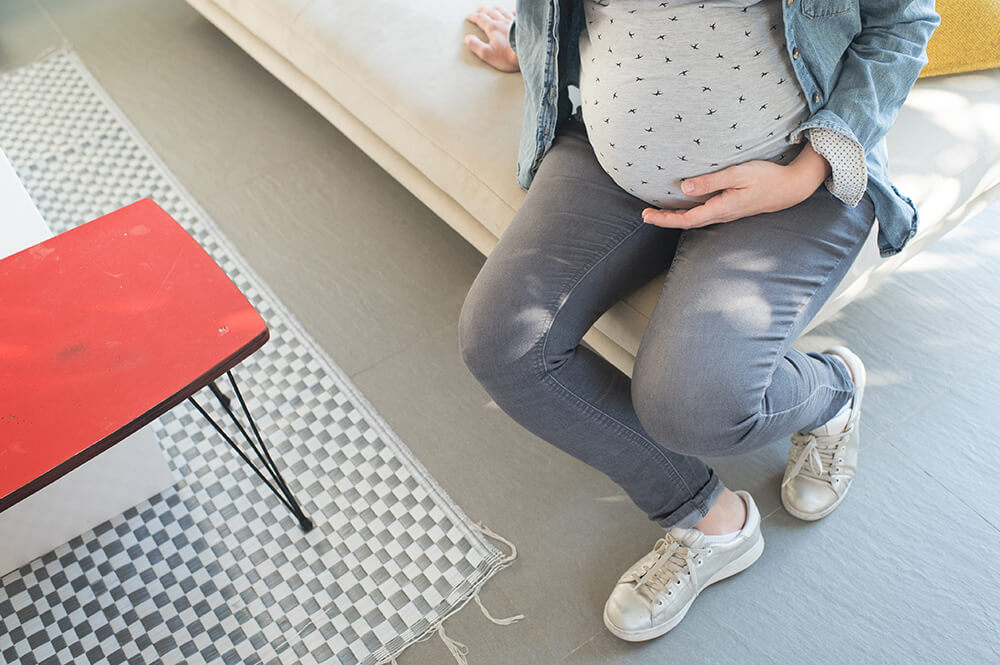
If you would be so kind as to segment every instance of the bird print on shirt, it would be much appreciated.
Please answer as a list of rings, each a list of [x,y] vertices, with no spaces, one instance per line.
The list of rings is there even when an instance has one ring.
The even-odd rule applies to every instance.
[[[795,152],[785,150],[788,134],[808,116],[808,108],[790,75],[795,69],[781,31],[782,3],[752,2],[741,8],[719,3],[677,0],[646,4],[648,0],[585,0],[585,34],[581,31],[581,54],[585,45],[600,45],[608,52],[601,56],[599,49],[588,49],[581,67],[581,114],[604,168],[616,174],[615,179],[635,195],[640,184],[644,194],[679,189],[678,177],[691,177],[721,166],[758,158],[785,160]],[[616,47],[627,44],[628,55],[614,56]],[[596,73],[607,74],[608,83],[602,83]]]

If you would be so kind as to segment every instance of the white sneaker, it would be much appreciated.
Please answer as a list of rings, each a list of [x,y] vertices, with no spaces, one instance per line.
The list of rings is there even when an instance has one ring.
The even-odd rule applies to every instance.
[[[760,558],[764,545],[760,527],[760,514],[750,494],[739,489],[736,494],[744,500],[747,508],[746,520],[738,535],[724,544],[704,544],[705,534],[698,529],[674,527],[655,543],[653,550],[630,567],[619,579],[605,605],[603,616],[606,627],[619,638],[630,641],[648,640],[664,634],[676,626],[684,617],[697,596],[705,587],[742,571]]]
[[[855,391],[851,400],[827,423],[809,432],[797,432],[791,436],[792,445],[781,487],[781,503],[790,514],[800,519],[810,521],[817,520],[829,514],[842,502],[856,474],[860,432],[859,419],[867,372],[859,357],[844,346],[835,346],[823,352],[841,357],[848,366],[853,377]]]

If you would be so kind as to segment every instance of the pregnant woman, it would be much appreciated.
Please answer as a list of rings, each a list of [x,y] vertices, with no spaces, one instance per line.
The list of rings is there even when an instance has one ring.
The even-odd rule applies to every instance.
[[[667,530],[650,551],[621,575],[604,606],[604,625],[618,637],[635,642],[661,636],[679,623],[704,587],[748,568],[763,552],[760,512],[748,491],[730,490],[700,456],[741,455],[789,436],[792,443],[780,490],[783,507],[798,519],[815,520],[830,514],[846,496],[856,472],[865,369],[859,357],[841,345],[820,353],[802,353],[790,346],[843,279],[878,219],[878,247],[883,258],[899,252],[916,231],[917,210],[888,180],[884,138],[926,60],[925,46],[940,19],[932,1],[784,0],[524,0],[515,11],[483,6],[466,18],[484,30],[489,42],[467,36],[466,47],[500,71],[522,71],[526,95],[517,166],[517,181],[528,193],[466,296],[459,322],[462,359],[501,409],[533,433],[611,477],[651,519]],[[604,311],[666,269],[666,278],[637,354],[631,378],[580,342]],[[581,92],[578,108],[567,97],[570,83]]]

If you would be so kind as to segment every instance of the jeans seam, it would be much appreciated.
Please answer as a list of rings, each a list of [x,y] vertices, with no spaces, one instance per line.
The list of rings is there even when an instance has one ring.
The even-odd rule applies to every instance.
[[[545,364],[545,348],[550,333],[554,326],[554,322],[574,291],[590,272],[599,265],[617,248],[627,240],[643,229],[646,222],[641,222],[639,225],[604,251],[601,256],[580,275],[576,279],[553,314],[539,346],[540,352],[536,358],[536,371],[540,367],[542,375],[553,382],[598,416],[604,418],[608,424],[613,424],[618,427],[620,431],[630,433],[644,446],[654,452],[661,461],[684,487],[688,494],[692,493],[690,487],[656,443],[651,441],[615,418],[595,406],[575,393],[559,381],[548,369]]]
[[[657,457],[680,483],[688,494],[692,494],[690,487],[671,462],[665,456],[658,446],[634,430],[582,398],[559,381],[556,377],[546,370],[543,376],[557,385],[567,394],[573,397],[581,404],[608,424],[614,426],[620,431],[631,435],[645,447],[653,452]]]
[[[850,247],[839,260],[831,267],[822,280],[799,305],[791,325],[787,327],[788,331],[795,328],[803,312],[818,290],[827,283],[831,274],[837,270],[852,253]],[[771,383],[778,364],[784,356],[775,354],[767,379],[766,387],[761,397],[756,416],[766,418],[786,412],[794,407],[770,414],[765,414],[763,408],[766,392]],[[803,400],[799,402],[799,406],[812,397],[820,388],[815,389]],[[783,342],[788,339],[787,333],[783,338]],[[864,238],[860,241],[864,243]]]

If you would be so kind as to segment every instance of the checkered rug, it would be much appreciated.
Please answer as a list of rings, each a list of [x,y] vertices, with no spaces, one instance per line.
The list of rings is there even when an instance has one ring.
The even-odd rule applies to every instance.
[[[502,539],[485,527],[471,522],[409,451],[333,360],[311,339],[146,144],[71,51],[61,51],[0,77],[0,144],[52,231],[59,233],[144,197],[151,197],[185,227],[219,263],[260,312],[272,330],[269,343],[233,371],[291,489],[317,527],[304,534],[291,514],[187,402],[157,420],[154,428],[178,482],[171,488],[0,579],[0,660],[9,663],[327,663],[345,665],[387,663],[409,645],[438,633],[459,660],[465,651],[445,635],[441,622],[476,596],[483,583],[514,560],[489,543],[483,533]],[[202,405],[215,403],[207,389],[197,396]]]

